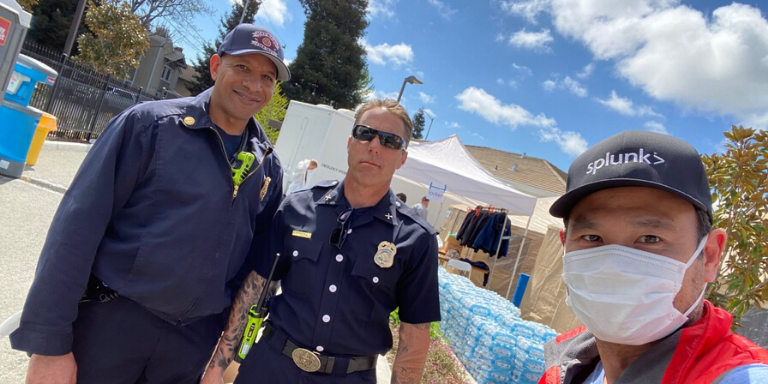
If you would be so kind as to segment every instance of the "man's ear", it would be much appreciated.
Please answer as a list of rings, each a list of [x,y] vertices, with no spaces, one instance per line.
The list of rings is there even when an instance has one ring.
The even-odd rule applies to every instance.
[[[717,228],[710,231],[704,247],[702,251],[704,258],[705,278],[706,282],[712,282],[716,279],[719,272],[720,263],[723,251],[727,243],[727,234],[723,229]]]
[[[402,151],[401,161],[400,162],[396,169],[400,169],[405,163],[407,159],[408,155],[408,152],[406,151]]]
[[[211,77],[214,81],[215,82],[217,78],[219,66],[221,65],[221,58],[218,54],[214,54],[211,58],[210,61],[209,66]]]

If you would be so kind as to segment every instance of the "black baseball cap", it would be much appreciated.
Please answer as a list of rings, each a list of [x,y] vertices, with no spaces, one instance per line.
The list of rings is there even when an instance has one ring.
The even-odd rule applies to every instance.
[[[233,55],[240,55],[252,53],[259,53],[264,55],[270,59],[275,65],[278,71],[277,80],[284,81],[289,80],[291,76],[288,68],[284,61],[284,56],[282,47],[272,33],[265,28],[245,23],[237,26],[226,35],[218,50],[218,55],[226,54]]]
[[[711,192],[703,163],[698,152],[689,144],[682,140],[668,135],[646,131],[625,131],[610,137],[598,143],[579,156],[569,167],[566,191],[550,208],[550,215],[564,219],[581,199],[590,194],[604,189],[629,186],[640,186],[660,189],[674,194],[689,201],[697,208],[707,212],[711,221],[713,216]]]

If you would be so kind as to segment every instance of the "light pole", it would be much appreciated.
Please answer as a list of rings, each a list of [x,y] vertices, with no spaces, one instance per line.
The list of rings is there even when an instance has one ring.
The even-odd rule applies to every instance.
[[[424,112],[424,114],[430,118],[430,125],[429,125],[427,133],[424,139],[425,141],[428,139],[429,131],[430,133],[432,122],[433,124],[434,117],[429,114],[430,113]]]
[[[423,82],[414,76],[410,76],[406,78],[405,78],[401,87],[401,89],[397,99],[398,104],[400,100],[404,90],[406,83],[415,84],[423,84]]]

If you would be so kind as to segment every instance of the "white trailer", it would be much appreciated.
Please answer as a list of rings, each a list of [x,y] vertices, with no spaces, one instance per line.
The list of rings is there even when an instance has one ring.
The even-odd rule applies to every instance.
[[[285,174],[283,188],[287,190],[291,177],[298,163],[305,159],[316,159],[319,167],[311,173],[307,181],[308,187],[322,180],[334,179],[339,180],[345,177],[347,169],[346,145],[354,123],[354,112],[343,109],[336,110],[329,106],[308,104],[291,100],[275,146],[275,150],[281,161]]]

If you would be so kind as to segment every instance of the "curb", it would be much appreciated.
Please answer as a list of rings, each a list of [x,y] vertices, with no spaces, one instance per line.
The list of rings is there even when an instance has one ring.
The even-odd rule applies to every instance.
[[[49,150],[72,151],[88,152],[92,146],[91,144],[82,143],[78,143],[58,141],[52,141],[46,140],[43,144],[43,149]]]
[[[22,176],[17,179],[39,187],[55,192],[63,194],[67,191],[67,187],[40,179],[30,177],[26,176]]]

